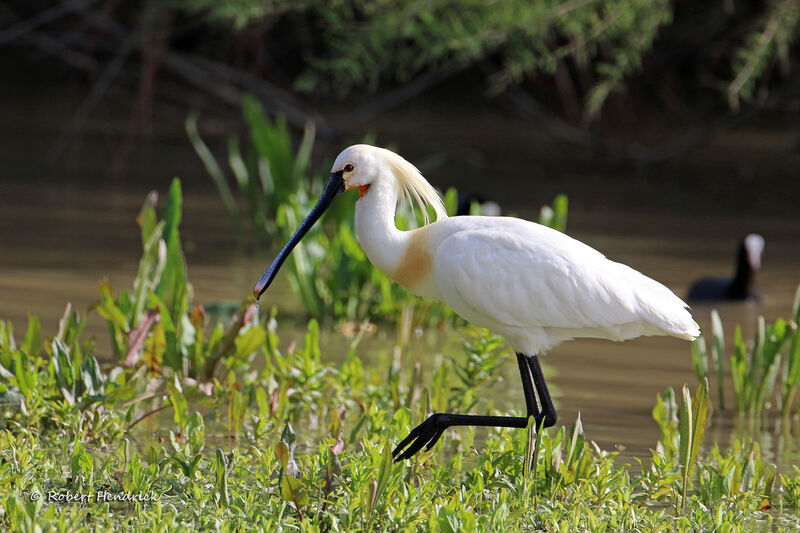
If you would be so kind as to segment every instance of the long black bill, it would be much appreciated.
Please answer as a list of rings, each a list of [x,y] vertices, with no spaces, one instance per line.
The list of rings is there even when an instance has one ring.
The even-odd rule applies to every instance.
[[[331,173],[329,181],[313,209],[292,236],[266,271],[261,275],[254,288],[254,294],[258,300],[261,295],[270,285],[282,265],[290,253],[331,204],[335,198],[345,191],[345,185],[342,176],[342,171]]]

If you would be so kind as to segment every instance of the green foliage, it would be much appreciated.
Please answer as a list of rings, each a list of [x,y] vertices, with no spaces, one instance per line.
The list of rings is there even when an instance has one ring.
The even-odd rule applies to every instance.
[[[791,339],[788,352],[785,377],[783,385],[782,394],[783,401],[782,410],[784,416],[790,414],[793,410],[797,393],[800,388],[800,284],[795,293],[793,307],[792,322],[795,327],[795,332]]]
[[[545,225],[562,232],[566,232],[568,205],[568,200],[567,196],[563,194],[558,194],[554,200],[552,206],[543,206],[540,211],[539,223]]]
[[[783,490],[783,497],[787,506],[796,509],[800,509],[800,468],[793,465],[794,477],[784,474],[780,474],[780,480]]]
[[[181,247],[179,229],[182,199],[180,184],[176,178],[172,183],[161,221],[156,213],[157,195],[154,191],[147,198],[137,220],[142,232],[143,253],[132,291],[123,290],[116,297],[110,283],[103,282],[100,287],[101,300],[94,307],[106,321],[111,335],[113,354],[127,367],[146,366],[152,374],[171,372],[178,376],[204,380],[211,379],[219,370],[219,364],[224,359],[228,370],[249,366],[264,333],[262,329],[254,327],[257,321],[256,307],[254,303],[244,303],[226,329],[219,323],[207,331],[208,317],[203,307],[197,304],[190,312],[190,286],[187,280],[185,260]]]
[[[708,460],[700,466],[697,477],[698,485],[697,496],[706,505],[711,506],[727,501],[734,501],[738,498],[760,499],[773,497],[776,474],[775,466],[764,462],[762,456],[759,445],[755,443],[745,445],[736,440],[733,445],[730,453],[722,454],[716,445],[711,451]],[[789,490],[791,490],[791,482],[788,482]]]
[[[767,328],[763,317],[759,317],[758,323],[749,357],[742,337],[740,327],[736,329],[734,341],[734,353],[731,358],[731,373],[733,381],[735,405],[738,411],[752,415],[760,413],[764,410],[766,402],[771,396],[774,387],[781,361],[780,351],[791,332],[785,321],[778,319],[773,326]]]
[[[128,364],[133,364],[141,358],[145,358],[154,370],[163,364],[177,370],[182,365],[178,343],[191,327],[186,318],[189,287],[187,281],[185,262],[181,246],[178,227],[180,222],[182,197],[179,180],[175,179],[172,184],[162,219],[158,220],[156,209],[158,194],[154,192],[149,193],[137,220],[140,227],[143,252],[132,291],[123,291],[115,298],[111,284],[104,282],[100,288],[100,300],[95,307],[98,313],[106,320],[112,339],[112,346],[116,357],[125,359]],[[145,346],[143,342],[149,329],[153,329],[160,335]]]
[[[795,0],[771,0],[758,7],[744,7],[726,3],[691,14],[705,23],[686,24],[689,15],[671,28],[674,7],[672,2],[639,0],[549,1],[531,2],[517,0],[495,3],[478,0],[441,0],[385,1],[351,0],[332,3],[315,0],[296,2],[265,0],[181,0],[184,7],[205,12],[209,18],[233,21],[236,30],[263,23],[289,25],[306,38],[295,45],[306,53],[294,82],[295,89],[343,98],[358,92],[375,92],[389,84],[450,75],[475,65],[498,63],[487,75],[492,94],[536,76],[552,76],[556,69],[577,70],[583,99],[584,120],[598,117],[609,95],[624,88],[625,79],[638,72],[659,35],[669,31],[687,35],[699,48],[713,50],[713,56],[722,56],[730,73],[729,81],[718,84],[733,109],[738,109],[741,100],[752,100],[761,79],[766,86],[767,75],[777,67],[785,74],[789,70],[791,46],[800,32],[800,11]]]
[[[709,408],[708,391],[709,387],[706,379],[699,385],[693,400],[690,394],[688,386],[683,387],[683,400],[680,408],[679,429],[680,442],[679,446],[681,471],[682,477],[681,508],[685,509],[687,490],[691,474],[696,462],[704,436]]]
[[[236,0],[217,2],[206,0],[184,0],[186,5],[207,10],[213,18],[231,19],[240,27],[259,19],[295,16],[312,17],[320,31],[315,36],[321,43],[313,50],[305,69],[295,81],[297,89],[344,97],[357,90],[375,91],[385,81],[405,82],[431,71],[454,72],[489,59],[499,61],[499,68],[489,78],[494,93],[538,74],[552,74],[560,60],[569,59],[585,69],[595,81],[586,98],[586,116],[594,118],[611,92],[620,88],[623,79],[640,68],[643,55],[649,50],[660,28],[671,22],[672,7],[669,2],[607,0],[584,2],[529,2],[518,0],[496,4],[477,0],[351,1],[334,3],[315,1],[289,3],[268,1]]]
[[[675,393],[672,388],[668,388],[663,395],[658,395],[656,406],[653,408],[652,415],[660,428],[659,451],[669,457],[676,456],[679,446],[679,441],[675,438],[679,436],[678,427],[678,408],[675,397]]]
[[[790,47],[800,32],[800,8],[795,0],[773,0],[766,3],[767,7],[762,17],[755,23],[755,27],[748,35],[743,46],[736,51],[733,60],[734,78],[727,87],[727,94],[730,106],[738,110],[740,99],[748,100],[752,99],[759,79],[764,78],[772,63],[779,62],[784,72],[788,71]]]
[[[797,326],[800,315],[800,286],[796,294],[791,321],[778,319],[768,327],[763,317],[759,317],[752,344],[749,350],[743,338],[740,326],[736,328],[734,336],[733,353],[730,357],[730,371],[735,409],[739,413],[754,417],[763,413],[776,395],[783,415],[787,416],[793,412],[797,391],[800,386],[800,330]],[[716,371],[717,386],[720,403],[722,409],[724,372],[723,363],[725,346],[723,327],[715,309],[712,313],[712,346],[711,355]],[[693,343],[693,363],[699,380],[706,379],[708,375],[706,340],[701,336]]]
[[[360,336],[355,337],[343,362],[334,365],[320,342],[320,327],[313,319],[298,336],[285,331],[279,336],[275,311],[263,322],[238,318],[227,332],[217,324],[208,335],[220,349],[214,367],[225,371],[221,380],[213,373],[196,381],[165,365],[157,373],[143,360],[126,366],[117,361],[100,370],[91,343],[82,339],[84,320],[68,307],[56,335],[47,339],[32,316],[22,343],[16,343],[11,323],[0,322],[0,527],[8,531],[203,530],[393,531],[404,530],[459,531],[750,531],[767,522],[777,530],[795,530],[800,524],[796,509],[800,496],[800,469],[782,473],[765,461],[757,444],[736,441],[725,452],[716,446],[704,455],[702,444],[709,391],[706,381],[691,400],[686,389],[679,419],[672,391],[661,396],[653,412],[662,433],[648,467],[637,477],[618,458],[587,441],[580,415],[569,428],[529,429],[527,439],[518,431],[491,428],[476,445],[472,429],[448,430],[445,443],[405,464],[393,464],[390,451],[417,420],[434,409],[493,411],[483,397],[502,356],[499,339],[484,331],[468,332],[461,354],[441,361],[433,375],[418,369],[393,369],[387,380],[385,368],[365,369],[358,352]],[[144,352],[168,340],[153,325],[143,333]],[[195,328],[188,346],[195,346],[199,330],[206,330],[199,305],[187,319]],[[151,296],[142,309],[141,324],[165,303]],[[145,497],[140,501],[101,501],[105,494]],[[136,305],[112,300],[127,321]],[[665,512],[665,505],[681,502],[686,509],[675,517]],[[172,410],[147,428],[141,426],[166,407]],[[84,500],[59,503],[52,498],[69,494]],[[251,350],[264,366],[254,371]],[[106,319],[121,328],[112,309]],[[771,504],[780,512],[764,514]],[[150,297],[158,284],[149,283]]]
[[[310,445],[291,426],[309,428],[308,422],[338,411],[339,401],[355,409],[358,404],[336,393],[307,398],[292,391],[297,384],[277,384],[276,402],[299,401],[307,410],[289,417],[292,423],[284,423],[286,410],[252,405],[246,410],[272,419],[271,429],[258,438],[252,432],[254,422],[241,427],[241,444],[204,453],[204,417],[196,412],[185,422],[185,438],[150,444],[148,452],[136,452],[129,439],[121,439],[104,448],[94,445],[97,435],[78,434],[65,442],[57,425],[43,432],[32,432],[23,427],[0,433],[0,497],[2,526],[12,530],[40,527],[57,519],[68,530],[164,528],[204,529],[221,520],[236,530],[292,529],[387,530],[428,527],[435,531],[564,530],[673,530],[678,520],[682,530],[712,530],[718,527],[751,527],[763,519],[764,501],[791,506],[797,499],[800,471],[777,476],[774,466],[764,462],[757,445],[735,442],[728,453],[715,447],[705,460],[695,451],[694,491],[686,493],[686,511],[675,518],[664,512],[664,504],[676,499],[681,483],[679,456],[653,451],[652,465],[638,478],[617,464],[618,458],[586,441],[580,417],[568,428],[533,430],[529,443],[510,430],[491,430],[479,447],[459,446],[440,458],[430,453],[409,464],[392,464],[390,447],[409,429],[409,411],[404,407],[394,412],[386,383],[349,390],[350,398],[363,398],[364,412],[345,417],[343,423],[356,429],[357,437],[346,443],[326,430]],[[57,504],[51,501],[32,502],[33,492],[64,494],[67,490],[94,495],[103,490],[113,493],[153,494],[157,501],[138,503],[124,509],[110,505]],[[293,357],[292,368],[317,365],[330,391],[345,386],[343,369],[319,362],[315,325],[309,325],[307,342]],[[269,370],[251,382],[237,382],[245,391],[272,383]],[[779,519],[787,530],[799,523],[791,512]],[[462,390],[449,391],[447,403],[456,404]],[[73,414],[54,411],[50,415],[67,419]],[[672,428],[666,439],[680,438]],[[222,394],[214,404],[226,402]]]

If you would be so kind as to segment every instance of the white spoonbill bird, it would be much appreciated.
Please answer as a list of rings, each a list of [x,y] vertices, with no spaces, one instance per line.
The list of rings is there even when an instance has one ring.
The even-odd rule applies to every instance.
[[[692,341],[700,332],[685,303],[663,285],[625,265],[608,260],[596,250],[560,232],[529,221],[508,217],[460,216],[448,218],[440,196],[412,164],[389,150],[367,145],[353,145],[339,154],[332,168],[329,181],[318,202],[253,288],[257,298],[267,289],[290,252],[335,199],[346,190],[359,189],[355,215],[358,241],[373,264],[414,294],[443,301],[467,321],[490,329],[505,338],[517,354],[528,416],[548,428],[556,423],[556,414],[537,356],[570,338],[591,337],[620,341],[643,335],[669,335]],[[414,429],[392,452],[396,461],[411,457],[424,446],[430,450],[447,427],[468,425],[526,428],[528,418],[435,413]],[[395,227],[396,206],[401,195],[416,202],[425,215],[425,226],[404,232]],[[436,213],[436,222],[428,223],[426,205]]]

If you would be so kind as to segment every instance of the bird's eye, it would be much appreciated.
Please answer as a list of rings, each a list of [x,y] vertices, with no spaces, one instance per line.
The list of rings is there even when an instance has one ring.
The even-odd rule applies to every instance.
[[[343,169],[345,173],[349,173],[353,171],[354,170],[354,166],[351,164],[349,163],[345,165]]]

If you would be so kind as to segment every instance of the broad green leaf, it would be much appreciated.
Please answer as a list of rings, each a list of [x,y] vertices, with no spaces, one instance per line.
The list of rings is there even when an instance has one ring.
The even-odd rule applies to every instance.
[[[167,260],[167,253],[166,244],[162,237],[165,225],[163,221],[159,221],[143,246],[143,251],[136,277],[134,280],[132,300],[133,304],[133,312],[131,317],[130,326],[133,327],[137,325],[144,311],[149,291],[154,290],[159,282]]]
[[[15,362],[14,374],[18,387],[27,400],[30,401],[35,393],[37,378],[35,371],[28,361],[23,352],[17,351],[14,356],[14,364]]]
[[[176,177],[172,183],[163,215],[164,228],[162,234],[165,249],[165,260],[160,279],[154,279],[155,286],[155,292],[165,303],[174,324],[179,325],[183,316],[188,312],[187,291],[188,291],[185,260],[181,246],[179,229],[182,207],[182,196],[180,182]],[[173,366],[175,357],[170,357],[167,361],[168,366]]]
[[[115,302],[110,284],[106,281],[100,283],[100,289],[101,301],[97,308],[98,313],[105,319],[124,332],[128,332],[128,320],[124,313],[119,308]]]
[[[93,471],[93,460],[92,456],[84,451],[82,445],[76,438],[74,442],[72,457],[71,459],[72,475],[74,477],[83,476],[87,483],[91,483]]]
[[[236,350],[235,356],[237,360],[243,362],[249,360],[249,356],[258,352],[265,341],[266,337],[266,332],[260,326],[256,326],[237,336],[234,341]]]
[[[194,454],[199,454],[204,447],[205,441],[205,428],[203,416],[198,412],[196,411],[187,419],[184,432],[187,438],[187,442],[189,445],[190,452]]]
[[[85,392],[91,396],[102,394],[104,390],[104,385],[105,381],[100,370],[99,364],[94,356],[90,354],[84,356],[83,364],[81,366],[80,374],[84,386]]]
[[[294,503],[298,509],[308,505],[309,500],[306,488],[303,482],[295,477],[285,473],[281,481],[281,495],[284,500]]]
[[[142,245],[144,247],[151,237],[156,227],[157,219],[156,211],[155,211],[158,201],[158,193],[155,191],[150,191],[146,197],[141,210],[137,218],[137,222],[140,227]]]
[[[278,458],[284,470],[287,468],[289,460],[289,446],[285,442],[281,441],[275,445],[275,454]]]

